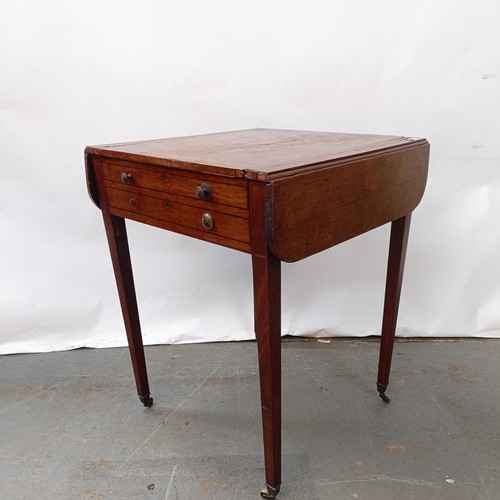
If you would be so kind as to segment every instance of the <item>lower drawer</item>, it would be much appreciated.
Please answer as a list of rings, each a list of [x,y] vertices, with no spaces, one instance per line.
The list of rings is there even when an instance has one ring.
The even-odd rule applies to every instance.
[[[130,213],[152,218],[195,230],[200,233],[193,236],[213,242],[213,236],[228,238],[249,244],[250,240],[248,218],[240,217],[188,205],[171,200],[166,197],[157,197],[141,193],[136,193],[108,187],[107,190],[110,212],[123,217],[123,211]],[[188,235],[188,231],[183,231]]]

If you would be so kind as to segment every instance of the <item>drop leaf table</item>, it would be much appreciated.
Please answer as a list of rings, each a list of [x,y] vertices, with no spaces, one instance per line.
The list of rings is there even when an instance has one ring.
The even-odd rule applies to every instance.
[[[125,218],[251,254],[253,268],[254,322],[258,353],[266,483],[261,495],[265,498],[276,498],[281,482],[281,262],[296,262],[387,223],[392,222],[383,315],[377,389],[384,402],[390,402],[386,392],[388,382],[411,214],[422,198],[427,180],[429,145],[425,139],[407,137],[266,129],[254,129],[202,135],[87,147],[84,154],[89,195],[102,212],[122,310],[139,398],[147,408],[153,401],[150,394],[125,224]]]

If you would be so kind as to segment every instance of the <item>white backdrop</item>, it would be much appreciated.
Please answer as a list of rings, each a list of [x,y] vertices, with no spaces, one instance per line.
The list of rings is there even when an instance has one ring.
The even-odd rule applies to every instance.
[[[1,0],[0,25],[0,239],[0,353],[58,350],[84,346],[113,346],[126,344],[101,217],[86,195],[82,152],[86,145],[258,127],[425,136],[431,143],[431,169],[426,195],[413,217],[398,330],[402,336],[500,336],[500,29],[500,3],[496,0],[422,0],[417,2],[354,0],[254,1],[250,2],[189,0],[175,1],[88,0],[83,2],[20,0]],[[250,259],[247,255],[133,223],[128,224],[145,343],[167,343],[253,338]],[[299,263],[283,266],[283,333],[297,335],[365,336],[379,333],[389,230],[388,225]]]

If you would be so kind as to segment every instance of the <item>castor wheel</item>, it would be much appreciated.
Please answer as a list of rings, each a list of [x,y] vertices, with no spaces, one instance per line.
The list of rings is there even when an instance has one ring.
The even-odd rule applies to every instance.
[[[140,401],[142,402],[145,407],[151,407],[153,403],[153,399],[149,394],[145,396],[139,396]]]
[[[379,393],[379,395],[385,404],[389,404],[391,401],[391,397],[384,393]]]
[[[266,484],[265,488],[260,493],[262,498],[269,499],[275,499],[280,490],[280,485],[274,488]]]
[[[389,404],[391,400],[391,399],[385,392],[387,388],[388,384],[382,384],[377,382],[377,389],[379,393],[380,398],[382,399],[384,403]]]

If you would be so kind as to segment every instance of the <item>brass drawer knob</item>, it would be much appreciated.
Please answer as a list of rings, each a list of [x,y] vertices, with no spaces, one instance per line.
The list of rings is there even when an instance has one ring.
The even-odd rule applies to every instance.
[[[207,200],[211,199],[212,191],[209,185],[205,183],[201,184],[195,188],[195,197],[201,200]]]
[[[122,182],[126,184],[131,182],[132,180],[132,174],[128,173],[128,174],[123,172],[120,177]]]
[[[202,224],[205,229],[209,230],[213,230],[215,225],[215,221],[213,216],[212,215],[208,213],[204,213],[202,217]]]

